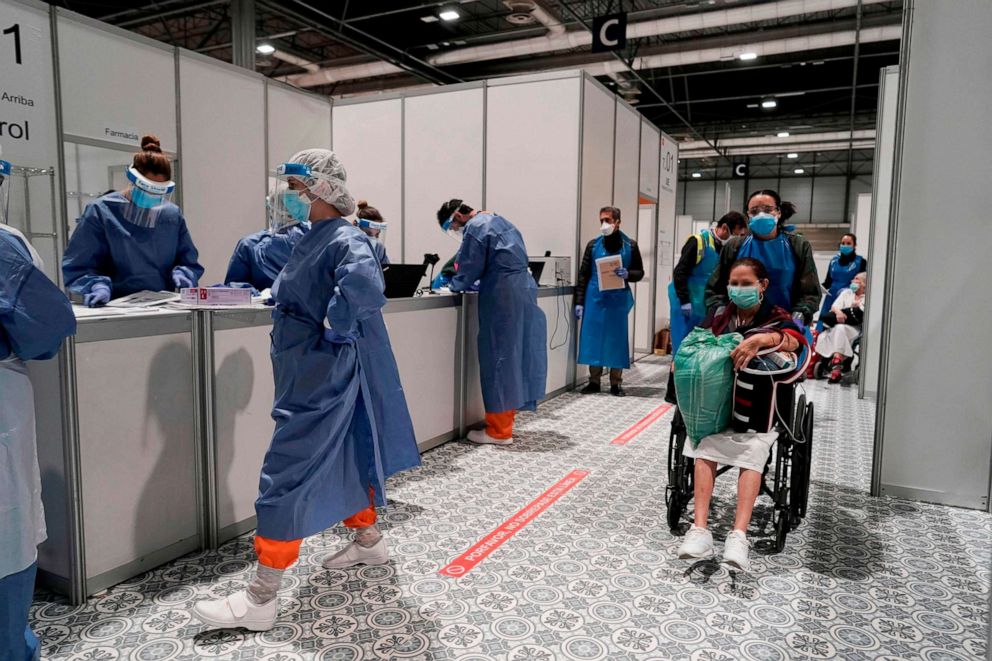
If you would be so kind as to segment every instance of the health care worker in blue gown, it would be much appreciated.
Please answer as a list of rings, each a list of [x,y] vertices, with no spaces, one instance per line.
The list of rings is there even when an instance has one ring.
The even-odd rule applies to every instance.
[[[575,316],[582,321],[578,358],[578,363],[589,365],[590,378],[588,384],[582,389],[581,394],[599,393],[601,389],[601,380],[604,368],[609,368],[611,393],[615,396],[626,396],[622,386],[622,371],[630,366],[628,318],[635,301],[629,283],[639,282],[644,276],[643,262],[637,244],[620,230],[621,210],[608,205],[600,210],[599,219],[601,235],[587,244],[579,271],[575,291]],[[600,291],[595,260],[620,255],[621,265],[615,269],[615,274],[624,280],[624,287],[620,289]]]
[[[312,229],[300,240],[272,288],[275,304],[271,351],[275,384],[274,435],[263,462],[256,508],[258,523],[254,543],[259,562],[248,587],[221,599],[197,603],[193,612],[211,627],[264,631],[274,626],[278,609],[277,594],[284,571],[298,560],[301,541],[342,521],[355,532],[353,542],[322,560],[324,568],[339,569],[360,564],[380,565],[389,561],[385,539],[376,524],[376,505],[385,505],[385,478],[420,463],[413,427],[381,311],[386,302],[382,270],[369,238],[343,216],[354,212],[355,204],[346,187],[346,172],[334,153],[323,148],[301,151],[276,170],[292,189],[282,198],[288,213],[298,220],[312,222]]]
[[[826,294],[821,307],[816,329],[818,333],[823,331],[823,316],[829,313],[839,293],[850,286],[856,276],[867,271],[867,259],[856,253],[857,245],[856,235],[848,233],[841,238],[838,254],[831,259],[826,277],[823,283]]]
[[[770,280],[764,296],[773,304],[789,312],[794,320],[805,326],[809,325],[820,304],[821,289],[811,246],[803,236],[786,229],[785,222],[795,214],[796,208],[792,203],[782,201],[777,191],[765,189],[753,192],[748,198],[746,209],[750,234],[744,237],[732,237],[725,245],[720,254],[719,265],[707,283],[705,303],[708,311],[718,311],[728,303],[727,286],[732,265],[739,259],[746,257],[757,259],[764,265]]]
[[[71,237],[62,261],[64,282],[71,292],[83,296],[85,305],[92,307],[103,305],[111,300],[145,290],[168,291],[197,285],[205,269],[198,263],[198,254],[181,211],[170,199],[175,187],[170,159],[162,152],[158,139],[153,136],[143,136],[141,143],[142,152],[136,153],[126,175],[131,185],[122,192],[112,191],[87,205]]]
[[[64,338],[75,334],[76,324],[70,303],[62,291],[43,273],[41,259],[21,233],[6,224],[6,193],[12,164],[0,159],[0,447],[0,616],[0,659],[18,661],[39,659],[39,643],[28,624],[29,608],[32,602],[37,566],[37,547],[47,536],[41,494],[41,484],[37,453],[33,391],[25,361],[50,359],[55,356]]]
[[[535,410],[538,401],[545,396],[547,369],[547,319],[537,303],[537,286],[528,268],[528,255],[521,233],[503,216],[474,210],[459,199],[452,199],[439,208],[437,216],[441,229],[462,243],[455,259],[456,273],[450,284],[451,292],[471,291],[479,280],[479,322],[478,345],[481,384],[486,414],[486,429],[469,431],[468,440],[477,443],[507,445],[513,442],[513,426],[517,410]]]
[[[299,221],[288,215],[284,205],[277,203],[278,198],[290,190],[285,182],[278,181],[271,186],[266,201],[268,229],[248,235],[239,240],[230,261],[224,282],[229,286],[251,287],[258,292],[271,288],[280,272],[288,261],[294,247],[310,229],[310,223],[306,221]]]

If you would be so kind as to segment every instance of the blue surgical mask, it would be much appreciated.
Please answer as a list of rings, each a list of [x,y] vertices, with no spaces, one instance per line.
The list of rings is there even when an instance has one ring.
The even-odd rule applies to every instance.
[[[759,286],[728,286],[728,295],[731,301],[740,309],[750,309],[760,304],[762,299],[761,292]]]
[[[850,285],[850,288],[852,292],[856,293],[859,291],[860,287],[860,283],[856,281],[852,281]]]
[[[771,234],[774,230],[778,222],[774,215],[767,213],[760,213],[749,219],[749,229],[754,235],[765,236]]]
[[[308,221],[310,213],[312,202],[305,194],[301,192],[289,191],[284,194],[283,203],[288,213],[296,220],[302,222]]]
[[[840,245],[839,250],[840,254],[846,256],[851,255],[855,250],[854,246],[850,245]]]

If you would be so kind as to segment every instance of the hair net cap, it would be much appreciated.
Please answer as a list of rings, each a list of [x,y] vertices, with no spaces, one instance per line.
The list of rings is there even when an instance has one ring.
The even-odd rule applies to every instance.
[[[290,162],[309,166],[313,175],[310,181],[304,182],[309,190],[323,200],[334,207],[344,216],[351,215],[356,210],[356,202],[346,187],[347,173],[336,154],[332,150],[315,148],[300,151],[292,156]]]

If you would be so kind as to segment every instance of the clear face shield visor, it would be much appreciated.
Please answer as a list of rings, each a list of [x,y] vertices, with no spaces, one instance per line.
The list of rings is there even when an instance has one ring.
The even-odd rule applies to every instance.
[[[453,213],[441,226],[441,230],[450,237],[456,241],[461,242],[464,235],[464,231],[463,227],[457,227],[454,225],[455,221],[455,217]]]
[[[285,213],[295,220],[302,222],[309,220],[310,206],[314,200],[319,199],[335,207],[343,217],[355,212],[355,203],[345,187],[343,180],[320,172],[313,171],[310,166],[298,163],[283,163],[276,167],[274,176],[281,181],[296,185],[296,190],[289,189],[286,194],[280,196],[277,205],[283,205],[280,214]]]
[[[125,212],[125,219],[132,224],[142,227],[151,228],[155,226],[158,216],[166,204],[170,202],[176,185],[173,181],[157,182],[147,178],[139,172],[132,166],[127,169],[126,175],[131,184],[127,194],[130,199],[131,203]]]
[[[303,222],[291,216],[284,198],[287,194],[299,196],[298,192],[290,190],[288,182],[280,180],[276,180],[270,184],[268,196],[266,198],[267,228],[272,235],[288,229]],[[306,213],[309,214],[309,208]]]
[[[357,227],[363,231],[367,235],[371,238],[385,244],[385,239],[388,227],[388,223],[384,221],[377,221],[359,218],[356,223]]]
[[[0,223],[4,224],[8,224],[8,208],[10,185],[13,168],[12,164],[8,161],[0,160]]]

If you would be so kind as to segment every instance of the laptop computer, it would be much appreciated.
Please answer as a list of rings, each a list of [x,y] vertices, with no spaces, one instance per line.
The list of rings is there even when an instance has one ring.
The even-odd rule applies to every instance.
[[[540,281],[546,262],[542,261],[530,261],[528,264],[531,273],[537,285],[540,286]]]
[[[427,264],[389,264],[383,268],[385,284],[385,297],[390,298],[406,298],[414,296],[427,270]]]

